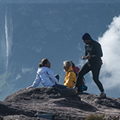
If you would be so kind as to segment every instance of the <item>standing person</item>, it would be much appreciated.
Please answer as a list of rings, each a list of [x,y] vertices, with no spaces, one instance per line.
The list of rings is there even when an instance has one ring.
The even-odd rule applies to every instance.
[[[74,90],[77,90],[80,85],[81,87],[82,77],[90,71],[92,72],[94,82],[95,82],[99,89],[101,93],[100,92],[99,98],[105,98],[106,96],[106,94],[104,92],[103,86],[101,82],[99,80],[99,73],[101,68],[102,62],[101,58],[103,55],[102,51],[101,46],[97,41],[94,41],[88,33],[85,33],[82,37],[83,40],[85,44],[85,55],[81,58],[85,60],[87,59],[88,60],[83,66],[79,72],[78,75],[76,84]]]
[[[50,87],[56,84],[58,84],[58,79],[56,79],[60,77],[57,75],[57,77],[55,77],[52,70],[50,70],[51,64],[48,59],[44,58],[46,59],[42,59],[41,63],[39,63],[39,67],[37,71],[36,79],[35,80],[31,86],[27,87],[27,89],[37,87],[40,83],[41,82],[43,83],[41,84],[45,87]]]
[[[72,64],[70,61],[64,61],[63,64],[63,68],[66,73],[65,76],[64,85],[68,87],[69,88],[73,88],[75,85],[77,77],[76,76],[75,72],[73,71]]]

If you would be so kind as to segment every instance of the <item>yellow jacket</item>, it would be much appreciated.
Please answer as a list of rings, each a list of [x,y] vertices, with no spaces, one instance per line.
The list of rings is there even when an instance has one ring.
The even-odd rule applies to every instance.
[[[77,78],[75,73],[72,68],[72,64],[66,73],[65,76],[64,85],[67,86],[69,87],[67,88],[73,88],[75,86],[76,80]]]

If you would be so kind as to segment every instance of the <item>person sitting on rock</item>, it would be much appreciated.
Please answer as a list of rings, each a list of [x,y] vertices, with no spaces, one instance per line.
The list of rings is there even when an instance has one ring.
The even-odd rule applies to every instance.
[[[59,75],[54,76],[53,72],[54,71],[50,70],[51,64],[48,59],[44,58],[46,59],[42,59],[41,63],[39,63],[39,67],[37,71],[36,79],[35,80],[31,86],[27,87],[27,89],[37,87],[40,83],[41,82],[43,83],[41,84],[45,87],[50,87],[56,84],[58,84],[59,79]]]
[[[66,73],[65,76],[64,85],[68,87],[69,88],[73,88],[75,85],[77,77],[76,76],[75,72],[73,71],[72,64],[70,61],[64,61],[63,64],[63,68]]]

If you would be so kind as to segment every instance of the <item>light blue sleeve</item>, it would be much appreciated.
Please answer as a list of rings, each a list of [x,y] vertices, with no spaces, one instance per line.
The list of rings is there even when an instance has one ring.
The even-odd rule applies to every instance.
[[[37,87],[40,83],[41,82],[41,78],[40,78],[39,74],[37,74],[35,79],[32,85],[31,84],[31,88]]]
[[[49,69],[48,71],[49,75],[49,77],[52,79],[50,79],[53,83],[58,84],[58,80],[57,79],[53,73],[53,71]]]

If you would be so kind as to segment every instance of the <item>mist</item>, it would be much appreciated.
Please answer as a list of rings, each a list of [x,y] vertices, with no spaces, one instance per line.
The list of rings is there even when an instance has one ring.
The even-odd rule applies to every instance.
[[[108,27],[108,29],[103,35],[103,36],[98,38],[98,40],[101,44],[103,52],[103,58],[102,56],[103,64],[100,75],[100,80],[101,80],[103,84],[105,89],[107,90],[112,89],[116,87],[118,87],[119,89],[120,83],[119,77],[120,75],[120,16],[116,17],[114,17],[112,22],[111,23]]]

